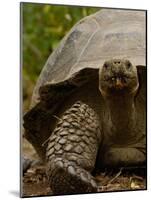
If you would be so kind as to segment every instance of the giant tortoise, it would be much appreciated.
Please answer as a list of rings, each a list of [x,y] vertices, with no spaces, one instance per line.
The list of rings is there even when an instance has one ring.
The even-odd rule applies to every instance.
[[[46,165],[50,185],[54,194],[67,194],[97,192],[98,188],[94,175],[95,169],[100,170],[106,167],[111,168],[146,165],[146,62],[145,29],[146,15],[145,11],[108,9],[101,9],[100,11],[79,21],[64,38],[58,47],[50,56],[40,75],[33,93],[31,107],[24,117],[25,138],[33,145],[39,156]]]

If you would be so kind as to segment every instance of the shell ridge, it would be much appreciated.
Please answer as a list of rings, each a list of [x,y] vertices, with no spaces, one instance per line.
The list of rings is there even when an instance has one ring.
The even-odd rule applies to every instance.
[[[92,39],[98,31],[99,31],[100,27],[97,21],[93,18],[92,19],[95,23],[97,25],[97,29],[92,33],[84,47],[82,51],[81,52],[79,57],[75,63],[71,68],[69,73],[70,75],[70,73],[74,67],[78,64],[82,56],[87,48],[87,47]]]

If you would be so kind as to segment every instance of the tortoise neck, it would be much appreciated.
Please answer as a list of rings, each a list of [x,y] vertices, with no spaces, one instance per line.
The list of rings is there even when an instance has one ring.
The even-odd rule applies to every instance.
[[[131,135],[135,134],[132,130],[136,124],[135,125],[136,119],[136,110],[134,101],[134,97],[132,96],[124,96],[120,97],[118,96],[119,97],[109,98],[107,100],[107,105],[109,109],[110,115],[111,120],[113,128],[114,129],[117,131],[117,135],[119,133],[120,136],[122,136],[121,132],[122,133],[126,136],[128,133],[128,135],[131,134]]]

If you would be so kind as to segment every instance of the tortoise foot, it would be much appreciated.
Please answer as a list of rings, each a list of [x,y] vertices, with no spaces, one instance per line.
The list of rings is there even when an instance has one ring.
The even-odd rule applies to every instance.
[[[26,173],[29,168],[34,166],[42,164],[43,163],[39,160],[34,160],[24,157],[22,157],[22,166],[23,174]]]
[[[49,180],[51,188],[54,194],[59,195],[72,194],[89,193],[93,193],[97,192],[97,185],[94,178],[89,172],[84,169],[80,168],[80,167],[75,165],[75,163],[73,163],[67,160],[65,160],[61,158],[57,158],[48,163],[48,169],[49,167],[48,174]]]

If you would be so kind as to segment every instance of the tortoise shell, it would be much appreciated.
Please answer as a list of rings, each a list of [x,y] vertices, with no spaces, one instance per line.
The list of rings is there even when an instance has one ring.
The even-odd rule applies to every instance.
[[[81,99],[95,109],[98,113],[103,112],[100,110],[98,111],[98,101],[104,103],[97,86],[98,82],[98,71],[105,61],[109,59],[120,58],[129,59],[136,68],[137,66],[140,84],[140,89],[137,97],[139,104],[145,105],[144,103],[146,96],[146,28],[146,14],[144,11],[115,9],[102,9],[96,13],[84,18],[77,23],[63,39],[58,47],[49,57],[40,75],[32,95],[31,107],[24,117],[25,136],[33,145],[42,159],[45,159],[45,142],[55,127],[59,116],[75,101]]]

